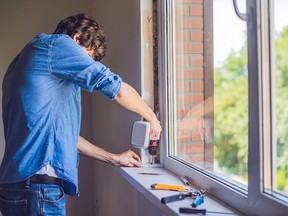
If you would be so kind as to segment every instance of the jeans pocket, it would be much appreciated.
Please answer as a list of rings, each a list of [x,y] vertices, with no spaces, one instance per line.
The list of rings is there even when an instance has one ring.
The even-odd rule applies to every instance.
[[[2,212],[2,216],[27,216],[27,200],[8,200],[1,197],[0,198],[0,216]]]
[[[66,197],[62,187],[55,185],[47,185],[43,186],[43,184],[41,188],[42,194],[42,203],[44,215],[58,215],[56,216],[66,215],[66,206],[65,208],[66,202]]]

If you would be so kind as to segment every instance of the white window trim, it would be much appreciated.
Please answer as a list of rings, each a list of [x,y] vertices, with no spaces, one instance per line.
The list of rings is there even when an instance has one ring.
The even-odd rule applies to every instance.
[[[256,73],[249,73],[249,86],[253,86],[253,91],[249,91],[249,139],[248,174],[249,178],[248,185],[248,191],[242,191],[234,185],[222,181],[208,174],[206,170],[197,169],[187,166],[168,156],[168,147],[169,141],[174,138],[169,136],[167,127],[169,114],[167,108],[168,101],[167,98],[168,93],[173,94],[173,92],[166,92],[167,82],[167,72],[171,63],[171,56],[167,55],[169,48],[166,41],[170,38],[164,33],[167,33],[167,21],[171,21],[171,17],[166,17],[169,8],[173,1],[167,0],[165,1],[159,1],[159,33],[158,37],[159,43],[159,85],[160,94],[159,101],[161,113],[161,120],[163,128],[163,132],[160,146],[161,146],[162,163],[165,168],[180,176],[185,176],[195,185],[199,187],[208,189],[208,192],[220,200],[239,210],[246,214],[269,215],[282,215],[288,211],[288,207],[287,203],[282,202],[275,198],[263,192],[263,166],[259,163],[263,156],[262,117],[263,112],[262,107],[261,82],[262,64],[261,66],[262,53],[261,46],[263,33],[259,27],[259,20],[265,13],[263,7],[267,6],[267,1],[253,0],[247,0],[247,10],[249,13],[249,18],[247,31],[248,33],[248,58],[253,60],[248,62],[248,70]]]

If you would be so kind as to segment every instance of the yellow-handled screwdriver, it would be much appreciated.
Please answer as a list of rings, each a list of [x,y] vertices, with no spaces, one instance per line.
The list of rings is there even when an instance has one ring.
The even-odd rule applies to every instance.
[[[165,190],[180,191],[185,191],[189,190],[189,187],[187,186],[178,185],[162,184],[152,184],[151,187],[152,189],[159,190]]]

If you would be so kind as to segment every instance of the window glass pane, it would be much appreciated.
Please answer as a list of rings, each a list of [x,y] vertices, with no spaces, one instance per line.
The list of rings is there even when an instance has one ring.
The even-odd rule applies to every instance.
[[[275,49],[274,50],[274,59],[275,63],[273,67],[274,73],[274,82],[273,86],[275,87],[274,110],[274,116],[276,128],[275,133],[274,144],[276,147],[276,151],[274,152],[276,156],[276,165],[273,166],[274,173],[274,177],[273,186],[275,190],[288,196],[288,114],[287,110],[288,104],[288,40],[288,16],[287,12],[288,6],[288,2],[285,0],[275,0],[274,3],[274,41],[273,41]]]
[[[232,1],[222,0],[214,0],[214,90],[214,143],[215,147],[214,156],[214,168],[215,172],[222,173],[226,176],[246,185],[248,180],[248,83],[247,48],[247,38],[246,23],[238,18],[233,10],[233,6]],[[245,0],[238,0],[239,10],[245,12]]]
[[[174,60],[172,70],[174,75],[170,79],[170,91],[176,94],[170,94],[170,101],[175,96],[173,105],[170,104],[170,115],[175,117],[169,126],[170,132],[172,131],[175,142],[171,142],[170,151],[170,156],[194,166],[204,168],[211,173],[243,186],[247,185],[248,141],[248,92],[246,23],[238,18],[234,11],[232,1],[224,0],[207,1],[204,5],[202,0],[194,1],[177,0],[173,2],[175,7],[173,32],[174,38]],[[245,0],[238,0],[241,11],[245,13]],[[211,20],[203,19],[204,11],[210,14]]]

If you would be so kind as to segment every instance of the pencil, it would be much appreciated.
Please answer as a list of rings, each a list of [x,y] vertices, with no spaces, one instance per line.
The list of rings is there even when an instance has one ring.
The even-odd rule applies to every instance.
[[[163,175],[159,173],[145,172],[141,172],[137,174],[146,175]]]

